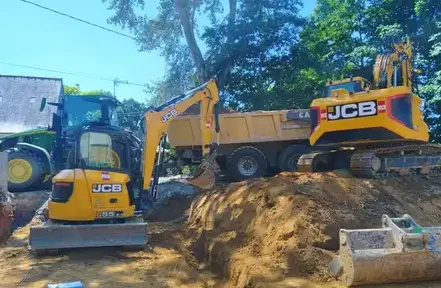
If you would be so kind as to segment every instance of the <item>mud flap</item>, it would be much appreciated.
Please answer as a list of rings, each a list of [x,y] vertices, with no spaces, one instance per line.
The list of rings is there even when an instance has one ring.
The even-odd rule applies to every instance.
[[[409,282],[418,281],[441,280],[441,227],[421,227],[407,214],[401,217],[393,218],[383,214],[382,221],[383,227],[379,229],[340,230],[340,245],[339,256],[335,257],[329,265],[329,269],[332,275],[342,281],[346,286],[387,283]]]
[[[30,227],[29,246],[30,250],[49,249],[74,248],[89,247],[120,246],[138,246],[147,244],[147,223],[143,221],[142,217],[134,217],[124,223],[108,224],[75,224],[77,225],[59,223],[50,220],[41,225]]]
[[[216,183],[216,174],[220,172],[220,168],[215,159],[214,155],[211,156],[204,159],[199,167],[198,171],[193,177],[193,178],[187,181],[190,184],[198,187],[202,189],[211,189]]]

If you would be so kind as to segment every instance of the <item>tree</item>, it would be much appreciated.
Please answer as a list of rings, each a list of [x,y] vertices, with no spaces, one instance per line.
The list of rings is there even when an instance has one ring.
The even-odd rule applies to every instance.
[[[159,50],[165,58],[168,67],[165,79],[153,87],[156,98],[167,99],[213,77],[217,77],[217,83],[220,89],[226,88],[230,91],[237,89],[243,89],[243,85],[229,86],[231,79],[241,78],[246,82],[253,81],[260,84],[258,91],[262,91],[269,87],[269,81],[259,81],[264,78],[265,68],[273,59],[289,54],[290,48],[296,43],[299,30],[304,23],[304,19],[298,15],[301,4],[301,0],[281,0],[277,1],[259,0],[230,0],[226,1],[214,0],[159,0],[158,14],[152,18],[135,13],[136,8],[144,9],[145,1],[141,0],[130,1],[124,0],[101,0],[110,3],[109,9],[115,11],[115,15],[110,18],[109,22],[131,30],[135,35],[141,51]],[[221,99],[225,102],[238,102],[227,95]],[[247,99],[240,99],[241,104]]]
[[[78,84],[74,86],[64,85],[64,94],[83,95],[102,95],[109,96],[113,97],[113,94],[111,92],[102,90],[103,89],[96,90],[92,90],[82,91],[79,85]]]
[[[143,116],[147,108],[145,104],[137,101],[133,99],[124,99],[121,103],[120,108],[118,112],[119,117],[120,125],[133,131],[138,131],[140,127],[137,125],[139,121]]]

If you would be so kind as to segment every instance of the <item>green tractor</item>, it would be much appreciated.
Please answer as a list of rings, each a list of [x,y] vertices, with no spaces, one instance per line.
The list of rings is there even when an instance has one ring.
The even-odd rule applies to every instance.
[[[42,99],[40,111],[43,111],[46,105],[53,105],[57,107],[56,113],[52,114],[52,123],[51,127],[34,129],[1,137],[0,138],[0,151],[7,151],[8,155],[8,189],[12,192],[22,192],[47,188],[51,185],[51,178],[58,172],[66,167],[68,155],[75,141],[74,137],[76,130],[80,128],[85,124],[91,122],[106,122],[118,126],[117,108],[120,103],[114,97],[103,95],[62,95],[58,103],[46,102],[46,98]]]

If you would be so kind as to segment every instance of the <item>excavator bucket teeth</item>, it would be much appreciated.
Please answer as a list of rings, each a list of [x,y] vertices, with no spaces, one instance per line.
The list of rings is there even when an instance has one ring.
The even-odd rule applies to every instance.
[[[329,265],[329,269],[332,275],[340,280],[347,286],[373,284],[408,282],[420,281],[441,280],[441,227],[420,227],[408,214],[393,219],[384,214],[382,218],[383,227],[379,229],[340,230],[340,248],[339,255],[335,257]]]
[[[39,250],[52,249],[90,247],[120,246],[142,246],[147,244],[147,225],[140,216],[129,220],[124,223],[104,224],[66,224],[60,223],[50,220],[41,225],[31,226],[30,230],[29,245],[29,249],[37,251]]]
[[[215,186],[216,180],[216,175],[219,171],[220,169],[218,165],[214,159],[212,158],[206,158],[208,159],[204,159],[199,167],[198,172],[193,176],[194,177],[187,182],[190,184],[196,186],[202,189],[210,189]]]

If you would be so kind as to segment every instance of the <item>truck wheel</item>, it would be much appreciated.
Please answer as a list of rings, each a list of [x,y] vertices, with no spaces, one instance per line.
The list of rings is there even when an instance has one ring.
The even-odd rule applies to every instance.
[[[21,192],[26,191],[30,189],[35,185],[40,184],[43,174],[41,166],[38,160],[28,153],[20,151],[19,152],[13,151],[9,151],[8,156],[8,190],[12,192]]]
[[[283,150],[279,157],[278,164],[279,167],[282,172],[295,172],[297,169],[297,162],[301,155],[311,152],[309,147],[304,145],[295,144],[290,146],[289,146]]]
[[[253,178],[261,177],[265,175],[267,171],[268,165],[267,160],[264,154],[258,149],[254,147],[250,146],[244,146],[246,147],[241,147],[233,151],[230,155],[228,159],[227,168],[229,174],[232,179],[237,180],[243,180]]]

